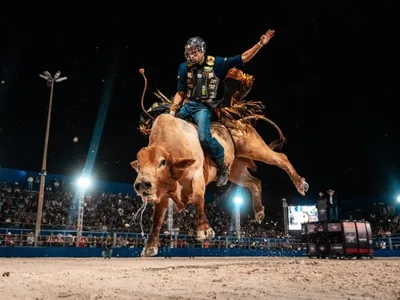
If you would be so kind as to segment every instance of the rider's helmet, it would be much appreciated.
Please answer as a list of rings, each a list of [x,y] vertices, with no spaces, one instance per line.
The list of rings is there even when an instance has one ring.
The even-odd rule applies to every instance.
[[[200,37],[191,37],[187,42],[185,46],[185,56],[188,62],[194,64],[198,63],[204,55],[206,51],[206,44],[204,40]]]

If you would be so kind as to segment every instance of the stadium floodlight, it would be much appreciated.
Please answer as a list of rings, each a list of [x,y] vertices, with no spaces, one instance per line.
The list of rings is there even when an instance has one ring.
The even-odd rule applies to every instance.
[[[239,205],[243,204],[243,198],[239,196],[237,196],[233,198],[235,205]]]
[[[91,182],[92,183],[90,178],[88,177],[83,177],[85,176],[81,177],[77,180],[77,184],[79,188],[85,190],[91,186]]]
[[[39,74],[40,77],[46,80],[49,80],[50,78],[42,74]]]
[[[67,79],[67,77],[60,77],[62,78],[58,78],[54,81],[56,82],[60,82],[63,81]]]

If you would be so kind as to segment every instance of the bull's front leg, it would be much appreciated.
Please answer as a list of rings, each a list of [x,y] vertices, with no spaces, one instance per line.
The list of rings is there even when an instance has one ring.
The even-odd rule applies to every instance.
[[[196,210],[197,214],[197,238],[199,241],[203,241],[207,239],[211,240],[215,237],[215,233],[209,224],[205,211],[205,197],[204,199],[206,185],[204,178],[203,173],[198,173],[200,174],[195,174],[192,183],[192,187],[193,193],[190,197],[190,201],[194,206]]]
[[[155,256],[158,254],[159,236],[160,232],[165,216],[168,206],[168,197],[164,197],[159,203],[155,203],[153,207],[153,222],[151,232],[144,248],[142,252],[141,256]]]
[[[193,198],[193,204],[195,207],[197,214],[197,238],[199,241],[203,241],[207,239],[211,240],[215,237],[215,233],[214,231],[209,224],[208,220],[206,216],[204,204],[205,204],[204,196],[202,195],[195,195]]]

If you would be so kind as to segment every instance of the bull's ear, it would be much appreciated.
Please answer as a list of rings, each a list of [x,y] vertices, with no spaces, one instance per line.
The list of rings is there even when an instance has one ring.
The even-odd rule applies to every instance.
[[[193,159],[185,159],[179,158],[181,159],[174,159],[173,162],[172,166],[173,168],[184,169],[190,167],[196,161]]]
[[[180,179],[185,169],[189,167],[196,162],[195,161],[194,159],[183,159],[179,158],[181,159],[173,159],[173,161],[171,171],[172,175],[171,173],[173,179],[176,180]]]
[[[134,160],[136,161],[132,161],[130,164],[133,169],[137,172],[139,171],[139,165],[138,160]]]

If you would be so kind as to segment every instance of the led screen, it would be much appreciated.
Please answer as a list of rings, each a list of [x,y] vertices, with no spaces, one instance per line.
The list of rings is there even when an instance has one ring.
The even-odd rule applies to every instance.
[[[288,229],[291,230],[301,230],[301,224],[304,223],[313,222],[317,222],[318,220],[318,213],[317,209],[315,205],[311,206],[288,206],[288,216],[289,224]]]

